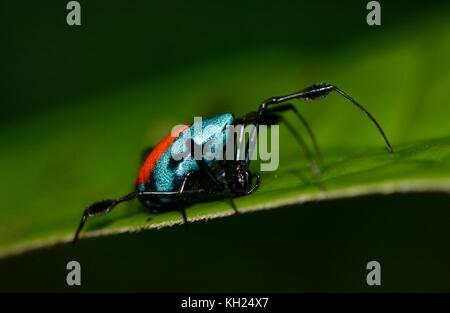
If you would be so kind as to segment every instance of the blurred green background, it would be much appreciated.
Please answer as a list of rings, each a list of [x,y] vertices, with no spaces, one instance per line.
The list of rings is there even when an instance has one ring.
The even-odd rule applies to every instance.
[[[235,112],[238,116],[257,108],[258,103],[268,97],[300,89],[313,83],[323,81],[334,83],[365,104],[379,120],[395,145],[449,136],[450,130],[450,70],[450,3],[436,0],[431,4],[407,1],[382,2],[382,26],[369,28],[366,23],[366,1],[245,1],[170,1],[136,1],[109,3],[101,1],[82,1],[82,27],[69,27],[66,23],[66,1],[45,1],[25,4],[2,0],[0,16],[2,40],[1,110],[0,121],[0,196],[0,244],[14,242],[19,237],[32,238],[46,232],[53,222],[72,230],[76,225],[83,205],[104,196],[124,193],[130,189],[139,166],[141,149],[158,142],[175,124],[191,122],[192,116],[208,116],[225,111]],[[450,216],[448,195],[442,194],[389,195],[309,204],[194,224],[190,233],[178,227],[163,230],[84,240],[76,247],[62,245],[0,260],[0,290],[39,291],[191,291],[450,291],[450,254],[447,249]],[[360,117],[351,106],[331,96],[330,100],[305,104],[304,111],[314,128],[325,155],[380,147],[380,142],[365,120],[348,127],[349,117]],[[365,264],[373,258],[383,263],[383,287],[372,289],[365,285]],[[83,286],[77,289],[65,286],[65,264],[72,259],[80,260],[83,270]],[[342,108],[339,115],[327,113],[338,101]]]

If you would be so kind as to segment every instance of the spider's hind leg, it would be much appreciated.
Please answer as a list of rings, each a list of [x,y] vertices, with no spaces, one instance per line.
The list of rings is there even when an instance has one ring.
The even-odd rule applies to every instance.
[[[189,230],[189,223],[187,217],[185,208],[181,208],[179,209],[182,215],[183,221],[184,226],[185,224],[186,230]]]
[[[321,173],[319,165],[322,163],[322,156],[313,132],[306,120],[291,103],[287,103],[266,110],[263,114],[259,115],[255,112],[250,113],[241,120],[245,123],[258,123],[258,125],[278,125],[282,123],[286,126],[291,134],[292,134],[302,150],[305,157],[309,163],[312,172],[316,178],[320,178]],[[313,145],[316,154],[313,154],[305,141],[298,131],[281,113],[286,112],[287,111],[293,111],[305,129]],[[252,150],[255,144],[249,143],[247,149]],[[256,137],[252,136],[252,140],[256,140]],[[249,151],[248,154],[251,155],[252,151]]]

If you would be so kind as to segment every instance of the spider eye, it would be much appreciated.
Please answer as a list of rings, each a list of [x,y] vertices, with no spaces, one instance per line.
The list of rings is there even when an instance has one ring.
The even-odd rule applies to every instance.
[[[239,173],[234,176],[234,183],[236,188],[237,186],[237,189],[243,189],[243,188],[245,184],[245,176],[241,173]]]
[[[252,178],[251,173],[247,170],[245,169],[234,174],[233,177],[232,184],[232,188],[235,192],[240,193],[246,192],[249,188],[250,185],[251,187]]]

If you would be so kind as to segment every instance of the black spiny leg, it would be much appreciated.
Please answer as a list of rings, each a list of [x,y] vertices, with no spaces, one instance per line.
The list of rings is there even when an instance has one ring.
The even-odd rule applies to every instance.
[[[230,191],[229,196],[230,204],[232,207],[235,213],[235,214],[239,214],[240,212],[238,210],[234,201],[232,193]]]
[[[206,162],[203,158],[196,160],[201,175],[206,178],[206,180],[210,185],[207,184],[204,188],[207,192],[212,193],[219,193],[225,191],[225,187],[216,177]],[[233,194],[228,190],[230,203],[232,207],[236,214],[240,213],[239,212],[233,200]],[[198,149],[203,148],[197,144],[191,139],[190,141],[191,149],[197,148]],[[196,150],[191,150],[192,152]]]
[[[306,130],[314,147],[315,152],[318,159],[321,164],[323,161],[323,157],[318,144],[315,136],[309,124],[306,120],[304,116],[300,113],[294,105],[290,103],[288,103],[276,107],[270,108],[267,113],[280,113],[290,111],[292,111],[299,120]]]
[[[366,114],[371,121],[375,125],[382,136],[386,144],[387,148],[389,152],[393,152],[392,147],[380,125],[367,109],[366,109],[359,103],[343,91],[337,87],[330,84],[324,83],[310,86],[298,92],[283,96],[277,97],[273,97],[268,99],[260,105],[258,112],[259,117],[266,113],[269,107],[289,101],[293,99],[313,100],[327,95],[334,90],[336,92],[348,100]],[[251,136],[256,136],[257,130]]]
[[[294,112],[306,129],[309,136],[315,148],[316,154],[321,163],[321,154],[311,128],[304,117],[291,104],[287,104],[268,109],[260,118],[256,112],[250,113],[239,121],[238,119],[238,123],[257,123],[260,125],[274,125],[283,122],[296,140],[303,152],[305,157],[309,163],[312,172],[318,179],[320,176],[320,169],[309,148],[303,138],[292,124],[279,113],[290,110],[294,111]],[[251,156],[253,152],[257,136],[253,136],[254,132],[250,139],[246,144],[246,155]]]
[[[102,200],[94,203],[87,207],[83,213],[80,224],[77,229],[74,237],[73,242],[74,244],[76,242],[83,227],[88,217],[101,215],[105,214],[109,212],[117,205],[123,202],[128,201],[140,196],[153,197],[175,198],[179,198],[186,197],[184,198],[194,197],[206,194],[206,191],[204,189],[186,190],[187,184],[193,173],[194,172],[189,172],[186,176],[184,180],[182,185],[178,191],[136,191],[114,200]],[[183,217],[185,221],[188,221],[184,212]]]
[[[207,187],[210,191],[208,192],[213,193],[219,193],[225,191],[225,187],[222,183],[218,181],[214,174],[203,158],[200,160],[196,160],[200,170],[200,173],[206,177],[208,182],[212,184],[211,185]],[[234,202],[232,193],[229,191],[229,196],[230,204],[237,215],[239,212]]]
[[[179,194],[183,194],[183,191],[184,193],[186,189],[190,180],[191,180],[195,173],[193,172],[188,172],[185,177],[183,181],[182,185],[179,190]],[[189,230],[189,224],[186,213],[185,208],[181,208],[180,210],[182,214],[183,222],[186,228],[186,230]]]
[[[182,214],[183,219],[183,223],[185,226],[187,231],[188,229],[189,231],[189,223],[187,218],[186,211],[184,208],[181,208],[180,210]]]
[[[207,183],[203,186],[206,191],[212,193],[218,193],[223,191],[224,187],[222,183],[218,180],[206,162],[201,154],[198,159],[194,156],[193,156],[198,166],[200,175],[205,179]],[[198,150],[203,152],[203,146],[194,142],[191,138],[188,142],[191,146],[191,151],[198,151]]]
[[[301,148],[303,152],[305,157],[309,163],[312,172],[316,178],[319,178],[321,174],[320,169],[311,151],[301,135],[293,125],[281,115],[274,112],[271,110],[262,117],[263,122],[268,117],[272,122],[275,121],[278,123],[282,121],[293,136]]]
[[[135,198],[137,196],[137,192],[133,192],[117,199],[113,200],[103,200],[96,202],[91,205],[87,207],[83,213],[80,223],[77,229],[74,237],[73,242],[74,243],[76,242],[83,227],[88,217],[101,215],[105,214],[109,212],[118,204],[122,202],[128,201]]]
[[[260,105],[258,112],[259,120],[267,112],[269,107],[289,101],[293,99],[313,100],[327,95],[332,91],[336,92],[348,100],[366,114],[376,127],[382,136],[385,142],[389,152],[393,152],[392,147],[385,134],[383,130],[374,117],[364,107],[351,97],[340,89],[335,86],[330,84],[325,83],[310,86],[298,92],[283,96],[269,98]],[[252,138],[257,136],[258,128],[259,124],[257,121],[255,130],[252,134]],[[246,160],[249,161],[249,156],[247,152]]]
[[[222,183],[218,181],[214,174],[204,159],[200,159],[202,160],[196,160],[201,175],[206,178],[206,179],[210,185],[205,186],[205,190],[209,190],[212,193],[218,193],[223,191],[224,187]]]

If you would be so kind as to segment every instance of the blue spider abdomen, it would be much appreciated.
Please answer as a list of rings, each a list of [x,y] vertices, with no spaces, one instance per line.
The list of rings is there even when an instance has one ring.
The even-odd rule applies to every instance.
[[[227,127],[234,122],[234,116],[230,113],[225,113],[208,119],[197,121],[187,129],[180,133],[167,150],[160,157],[153,169],[148,181],[137,185],[137,190],[142,191],[178,191],[184,179],[189,172],[198,170],[197,162],[191,155],[186,153],[187,151],[186,141],[192,139],[197,145],[206,145],[210,148],[210,152],[214,154],[216,147],[223,147],[226,143],[228,135]],[[170,203],[172,198],[148,198],[143,202],[149,207],[163,203]],[[181,160],[174,160],[173,155],[186,154]],[[210,160],[205,160],[210,166],[217,160],[214,158]]]

